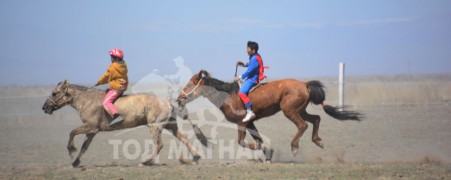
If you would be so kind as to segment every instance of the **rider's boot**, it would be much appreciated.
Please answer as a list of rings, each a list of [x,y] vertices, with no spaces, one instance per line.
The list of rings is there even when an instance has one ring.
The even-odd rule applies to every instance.
[[[250,109],[252,108],[247,108],[247,112],[245,118],[241,121],[243,122],[247,122],[251,120],[256,117],[255,113]]]
[[[110,127],[117,123],[119,123],[123,121],[123,118],[119,115],[121,114],[115,114],[113,117],[113,122],[112,120],[108,126]]]

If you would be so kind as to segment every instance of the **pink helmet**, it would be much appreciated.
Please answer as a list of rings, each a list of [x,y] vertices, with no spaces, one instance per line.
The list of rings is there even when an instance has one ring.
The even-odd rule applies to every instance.
[[[116,57],[121,58],[125,57],[124,56],[123,52],[119,49],[116,48],[109,51],[109,53],[110,55]]]

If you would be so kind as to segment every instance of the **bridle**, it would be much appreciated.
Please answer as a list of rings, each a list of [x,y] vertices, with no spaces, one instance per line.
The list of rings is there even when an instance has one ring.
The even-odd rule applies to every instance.
[[[51,101],[53,104],[60,107],[67,104],[73,100],[73,98],[70,98],[60,103],[56,103],[59,101],[63,98],[64,98],[68,91],[68,87],[67,87],[64,92],[65,93],[56,100],[51,99],[53,98],[48,97],[47,100]]]
[[[194,93],[195,90],[199,87],[200,83],[203,79],[202,77],[198,82],[196,86],[189,92],[187,94],[182,88],[182,92],[187,98],[190,94]]]

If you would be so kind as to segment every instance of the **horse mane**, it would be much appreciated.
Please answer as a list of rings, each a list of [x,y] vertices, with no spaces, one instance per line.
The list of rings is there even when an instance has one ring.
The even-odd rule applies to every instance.
[[[105,93],[105,91],[100,89],[90,88],[85,86],[74,84],[69,84],[69,87],[73,88],[80,91],[89,92],[87,91],[94,92]]]
[[[219,91],[221,91],[229,93],[229,94],[236,93],[239,91],[240,87],[236,81],[229,83],[213,78],[209,72],[201,69],[200,74],[203,74],[204,76],[205,85],[211,86],[212,87]],[[268,83],[266,82],[264,83],[260,83],[260,85],[264,85]]]
[[[228,83],[217,79],[212,77],[208,71],[202,70],[201,73],[205,75],[204,76],[205,85],[210,86],[216,89],[216,90],[225,92],[229,93],[229,94],[238,92],[239,91],[239,87],[237,83],[237,82]]]
[[[70,87],[74,88],[78,90],[86,91],[90,89],[91,88],[89,88],[85,86],[73,84],[70,84]]]

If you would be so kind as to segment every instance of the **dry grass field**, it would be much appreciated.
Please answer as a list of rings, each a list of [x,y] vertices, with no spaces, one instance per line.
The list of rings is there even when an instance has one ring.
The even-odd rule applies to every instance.
[[[206,135],[212,138],[213,145],[210,149],[198,147],[203,157],[198,165],[181,165],[178,160],[179,143],[169,132],[163,135],[164,146],[157,165],[146,167],[137,166],[141,161],[141,155],[145,150],[145,141],[150,137],[147,127],[98,134],[82,159],[80,168],[71,168],[72,160],[67,153],[66,145],[70,131],[79,126],[81,122],[75,110],[67,106],[51,115],[44,114],[41,108],[52,87],[33,86],[25,87],[20,86],[0,87],[0,179],[166,179],[331,179],[451,179],[451,75],[439,75],[348,77],[345,87],[347,109],[363,112],[366,118],[363,122],[338,121],[326,115],[319,106],[310,105],[307,112],[320,115],[322,119],[319,134],[326,146],[323,150],[311,142],[312,124],[300,140],[300,150],[296,157],[292,157],[290,147],[291,140],[296,131],[295,126],[280,113],[268,118],[257,121],[256,125],[262,135],[269,139],[268,143],[275,151],[272,164],[258,162],[263,154],[242,150],[236,142],[237,134],[235,125],[225,121],[221,113],[210,105],[197,109],[200,105],[189,106],[191,113],[190,118],[197,122]],[[337,105],[337,83],[331,78],[313,78],[323,81],[327,88],[326,104]],[[179,121],[179,125],[190,138],[190,142],[195,142],[191,127],[185,122]],[[75,144],[79,148],[84,138],[82,134],[75,138]],[[117,150],[111,142],[122,142]],[[137,146],[125,146],[131,142],[138,142]],[[205,104],[205,100],[199,100],[193,103]],[[140,156],[130,158],[130,154],[136,154]],[[252,141],[248,134],[247,141]]]

